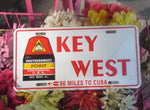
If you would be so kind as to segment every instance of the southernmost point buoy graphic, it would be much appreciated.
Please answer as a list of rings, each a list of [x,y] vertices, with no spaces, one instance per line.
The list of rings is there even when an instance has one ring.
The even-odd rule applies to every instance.
[[[55,58],[48,38],[41,36],[37,36],[30,38],[27,45],[25,53],[23,60],[23,81],[29,81],[46,80],[55,80]]]

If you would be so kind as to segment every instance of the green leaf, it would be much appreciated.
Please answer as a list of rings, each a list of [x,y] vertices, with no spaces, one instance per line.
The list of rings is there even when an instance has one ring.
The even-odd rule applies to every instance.
[[[32,102],[33,105],[39,103],[43,97],[44,97],[50,92],[48,91],[38,91],[34,94]]]
[[[31,104],[28,104],[24,105],[26,104],[21,104],[21,105],[16,107],[16,110],[34,110],[36,109],[32,106],[29,105]]]
[[[4,95],[0,96],[0,98],[3,102],[4,106],[4,108],[7,107],[8,103],[8,100],[7,95]]]
[[[33,94],[33,96],[34,94],[32,102],[30,104],[24,105],[23,104],[19,106],[17,106],[16,110],[58,110],[57,105],[58,107],[58,102],[62,97],[63,99],[64,95],[63,91],[54,91],[50,94],[49,95],[49,91],[38,91]]]
[[[42,99],[40,103],[35,105],[36,110],[58,110],[58,108],[55,108],[57,107],[49,103],[49,101],[43,100]]]
[[[58,91],[54,90],[51,94],[48,95],[48,100],[51,104],[56,106],[59,101],[64,97],[64,95],[63,91]]]

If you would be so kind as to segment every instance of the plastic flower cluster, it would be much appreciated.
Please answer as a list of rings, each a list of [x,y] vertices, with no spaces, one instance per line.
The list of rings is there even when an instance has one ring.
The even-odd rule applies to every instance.
[[[104,92],[103,92],[105,96],[101,98],[102,102],[104,102],[104,106],[101,108],[104,108],[106,110],[135,110],[136,108],[137,107],[133,106],[136,102],[134,99],[133,90],[125,89],[117,89],[110,87],[112,88],[106,88]]]
[[[16,110],[58,110],[58,103],[60,100],[61,99],[64,97],[64,93],[61,91],[51,91],[53,92],[47,91],[35,91],[37,92],[29,93],[34,97],[32,97],[30,102],[26,104],[21,104],[21,105],[16,107]]]
[[[104,106],[104,104],[100,98],[101,97],[103,96],[103,92],[102,91],[104,90],[76,90],[72,91],[65,91],[65,96],[60,103],[61,103],[63,108],[69,110],[77,109],[82,110],[97,110],[101,109],[102,106]]]
[[[108,88],[101,90],[79,90],[69,91],[65,91],[65,96],[59,103],[63,105],[61,105],[63,109],[68,110],[102,110],[132,110],[136,109],[134,105],[136,102],[136,100],[134,100],[134,94],[133,96],[134,91],[130,89],[119,89],[111,87],[112,88]]]
[[[2,70],[7,68],[12,70],[12,53],[13,55],[12,50],[12,44],[13,40],[12,42],[13,33],[9,30],[7,31],[3,34],[4,35],[0,37],[0,71],[2,71]]]
[[[13,81],[13,31],[17,28],[17,24],[14,23],[13,30],[6,30],[0,37],[0,110],[13,110],[15,109],[17,105],[19,105],[23,103],[25,103],[25,99],[22,97],[18,97],[16,94],[15,90],[13,88],[13,84],[14,86]],[[25,26],[23,24],[22,26],[18,26],[18,28],[21,27],[21,28]]]
[[[17,24],[15,23],[14,22],[13,29],[14,30],[6,30],[6,32],[1,35],[3,36],[0,36],[0,72],[5,69],[9,69],[12,70],[13,68],[13,33],[16,28],[17,28]],[[24,23],[23,25],[20,26],[19,24],[18,28],[22,28],[24,27]]]
[[[143,81],[142,86],[139,90],[138,88],[135,94],[135,97],[138,101],[138,105],[137,105],[139,109],[140,110],[146,110],[150,109],[150,94],[149,96],[150,91],[149,86],[150,88],[150,76],[149,78],[150,72],[150,27],[148,26],[146,26],[140,33],[140,50],[141,64],[142,80]]]
[[[107,4],[103,4],[99,1],[96,1],[91,3],[90,8],[86,8],[82,10],[83,15],[88,18],[84,24],[86,26],[95,26],[112,25],[135,25],[139,28],[140,28],[140,24],[141,23],[137,22],[137,19],[136,14],[133,13],[131,8],[129,7],[125,7],[116,3]]]
[[[15,90],[13,88],[13,71],[8,69],[4,69],[6,70],[2,70],[0,74],[0,110],[13,110],[17,107],[16,106],[21,104],[25,102],[25,99],[22,97],[18,97],[16,94]]]
[[[68,9],[66,13],[66,11],[60,11],[48,14],[50,15],[46,17],[45,22],[44,20],[45,25],[41,26],[45,28],[50,27],[70,27],[77,26],[81,26],[81,23],[78,18],[75,12],[73,11],[70,12]]]

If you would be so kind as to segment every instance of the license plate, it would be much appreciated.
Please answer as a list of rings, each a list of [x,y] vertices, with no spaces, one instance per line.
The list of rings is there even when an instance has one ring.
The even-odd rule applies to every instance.
[[[138,88],[141,83],[141,76],[139,50],[139,34],[138,29],[134,26],[118,26],[114,27],[110,26],[102,27],[99,26],[95,27],[77,27],[46,28],[31,28],[17,29],[14,34],[14,72],[15,90],[26,90],[55,89],[61,89],[65,90],[69,89],[102,89],[105,87],[129,88]]]

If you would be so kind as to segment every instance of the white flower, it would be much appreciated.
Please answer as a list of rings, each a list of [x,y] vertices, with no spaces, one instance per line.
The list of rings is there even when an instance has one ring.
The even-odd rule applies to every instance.
[[[106,88],[106,91],[103,92],[105,96],[101,98],[101,99],[104,104],[103,108],[105,108],[105,110],[116,110],[118,107],[118,103],[119,105],[120,101],[124,96],[124,94],[121,94],[118,88],[114,88],[112,87],[110,88]]]
[[[132,105],[136,103],[136,101],[134,99],[134,95],[128,95],[128,96],[123,98],[121,102],[118,106],[120,106],[120,110],[135,110],[137,108]]]
[[[123,110],[129,110],[127,109],[123,109],[124,104],[126,105],[124,106],[128,106],[125,108],[134,108],[134,106],[130,106],[126,101],[130,99],[131,98],[127,97],[126,96],[133,93],[133,91],[129,89],[121,89],[110,87],[111,88],[106,88],[106,92],[105,90],[103,93],[105,96],[101,98],[101,99],[104,104],[104,106],[102,108],[106,110],[117,110],[115,109],[120,110],[118,109]],[[134,101],[130,103],[132,104],[130,105],[133,105]],[[133,99],[133,95],[132,97],[131,99]],[[124,103],[125,101],[127,103]]]
[[[45,24],[41,26],[45,28],[52,27],[72,27],[81,26],[81,23],[78,18],[74,11],[71,11],[71,13],[68,9],[67,11],[60,11],[48,14],[50,15],[46,17],[44,21]]]

